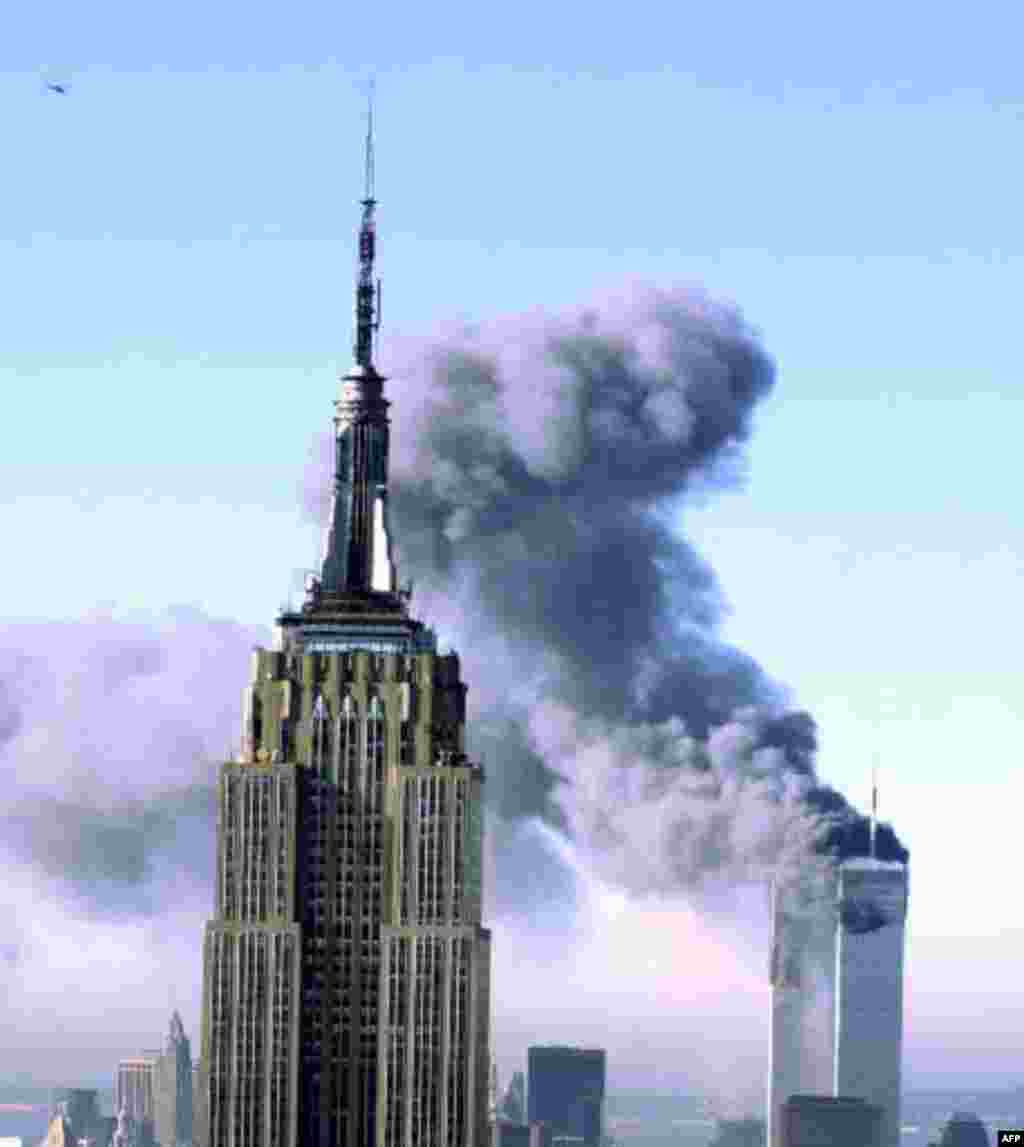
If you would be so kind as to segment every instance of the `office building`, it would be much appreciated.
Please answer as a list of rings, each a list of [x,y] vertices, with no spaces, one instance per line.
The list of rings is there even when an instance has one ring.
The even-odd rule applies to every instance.
[[[766,1147],[766,1126],[763,1120],[752,1118],[717,1120],[715,1136],[708,1147]]]
[[[514,1123],[524,1123],[527,1115],[525,1097],[525,1077],[523,1072],[515,1072],[505,1093],[498,1112],[498,1117]]]
[[[902,1049],[904,932],[908,894],[908,869],[905,863],[863,857],[844,861],[839,867],[835,991],[835,1049],[833,1094],[854,1096],[877,1106],[882,1110],[882,1147],[899,1147]]]
[[[194,1147],[205,1147],[207,1140],[207,1127],[202,1106],[203,1094],[202,1081],[203,1077],[200,1062],[197,1058],[192,1065],[193,1142]]]
[[[110,1121],[101,1114],[97,1091],[93,1089],[61,1088],[53,1093],[53,1111],[45,1142],[48,1147],[77,1147],[79,1141],[85,1140],[88,1147],[106,1147],[109,1138]]]
[[[862,1098],[798,1095],[790,1098],[783,1104],[780,1132],[780,1147],[882,1147],[882,1113],[880,1108],[867,1104]]]
[[[156,1147],[155,1124],[154,1081],[156,1065],[162,1053],[157,1049],[120,1060],[117,1067],[114,1088],[114,1111],[119,1114],[124,1108],[132,1147]]]
[[[579,1141],[582,1147],[600,1147],[603,1133],[603,1109],[606,1073],[606,1054],[603,1050],[556,1046],[535,1046],[528,1049],[527,1098],[529,1123],[543,1123],[549,1129],[554,1144],[561,1137],[570,1137]]]
[[[543,1124],[535,1123],[529,1124],[499,1118],[491,1126],[491,1147],[553,1147],[553,1141],[549,1129]]]
[[[767,1115],[767,1140],[770,1147],[781,1147],[781,1109],[788,1097],[798,1094],[831,1095],[834,1069],[834,993],[836,921],[833,884],[828,881],[823,888],[774,885],[771,897],[770,1040]]]
[[[253,652],[239,759],[222,765],[219,775],[215,912],[204,940],[200,1102],[205,1147],[484,1147],[488,1138],[490,934],[481,926],[482,770],[465,753],[466,689],[456,654],[438,655],[434,633],[409,614],[410,589],[398,589],[388,518],[389,405],[372,358],[380,295],[374,284],[375,208],[372,185],[372,137],[369,130],[356,297],[355,365],[342,379],[335,407],[335,489],[320,574],[308,578],[304,605],[278,617],[273,648]]]
[[[937,1147],[990,1147],[991,1142],[986,1126],[975,1113],[954,1112],[942,1130]]]
[[[180,1015],[175,1011],[172,1016],[165,1050],[155,1063],[153,1073],[153,1100],[155,1135],[158,1147],[191,1147],[193,1136],[193,1076],[190,1044],[185,1034]]]

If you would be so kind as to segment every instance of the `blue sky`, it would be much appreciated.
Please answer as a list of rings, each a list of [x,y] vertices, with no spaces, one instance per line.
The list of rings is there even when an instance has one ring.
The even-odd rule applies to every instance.
[[[1021,133],[1024,99],[1018,56],[1024,17],[1012,6],[981,3],[950,13],[930,4],[629,5],[610,13],[595,5],[277,6],[181,3],[152,11],[118,3],[25,5],[7,15],[0,50],[5,175],[0,184],[0,436],[0,522],[17,547],[0,572],[5,616],[79,616],[103,601],[144,609],[185,601],[249,623],[265,623],[314,551],[314,534],[299,513],[297,487],[312,432],[327,422],[334,373],[347,359],[364,78],[376,71],[384,356],[389,332],[427,333],[441,320],[568,304],[624,277],[700,283],[739,303],[779,363],[779,386],[758,415],[745,488],[685,512],[685,527],[714,565],[733,608],[725,633],[785,682],[822,723],[822,774],[859,801],[878,745],[885,807],[915,851],[911,948],[924,969],[911,993],[911,1071],[933,1080],[971,1073],[970,1054],[951,1062],[938,1044],[943,1006],[982,1048],[991,1021],[1009,1042],[1007,1075],[1024,1074],[1021,1013],[1004,1006],[1016,977],[985,962],[1024,950],[1013,877],[1023,626],[1014,604],[1024,546],[1018,490]],[[959,975],[988,984],[988,996],[942,1003]],[[68,98],[43,95],[42,75],[72,84]],[[978,891],[973,863],[989,865],[988,891]],[[254,555],[241,580],[237,555]]]

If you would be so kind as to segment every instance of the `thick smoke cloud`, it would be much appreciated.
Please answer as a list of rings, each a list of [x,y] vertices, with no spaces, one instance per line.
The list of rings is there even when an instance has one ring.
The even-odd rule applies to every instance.
[[[637,290],[558,316],[542,313],[450,333],[432,344],[401,344],[390,365],[393,430],[391,506],[401,572],[416,582],[415,602],[462,653],[473,709],[469,742],[487,765],[489,798],[499,821],[492,826],[504,858],[496,874],[499,908],[532,908],[559,883],[551,862],[517,827],[535,817],[563,831],[605,878],[634,893],[669,892],[801,872],[821,850],[858,848],[858,817],[815,777],[816,730],[810,715],[789,711],[786,693],[747,655],[722,643],[715,634],[725,607],[712,570],[672,524],[689,499],[735,483],[742,475],[742,445],[750,434],[754,412],[774,384],[774,366],[738,311],[695,291]],[[325,435],[308,478],[307,503],[321,523],[327,514],[331,443]],[[884,830],[879,843],[896,845]]]
[[[809,715],[791,712],[786,693],[751,658],[716,637],[725,607],[712,570],[676,530],[681,508],[743,478],[743,444],[774,381],[773,366],[738,313],[695,292],[634,291],[574,312],[533,315],[398,346],[388,369],[394,417],[392,507],[401,574],[415,579],[414,608],[460,651],[470,692],[470,749],[484,760],[488,779],[488,918],[496,923],[496,968],[525,1040],[560,1038],[565,986],[579,966],[579,1006],[629,979],[637,931],[666,937],[664,951],[620,1007],[643,1027],[645,1048],[660,1021],[664,1058],[679,1061],[680,1015],[690,1017],[694,1049],[739,999],[723,1061],[733,1065],[743,1038],[757,1077],[761,1043],[750,1022],[764,978],[763,939],[728,935],[729,922],[705,923],[720,905],[739,921],[730,889],[778,872],[806,874],[822,850],[867,851],[867,824],[815,778],[816,731]],[[48,1068],[57,1029],[68,1054],[96,1046],[95,1017],[121,1008],[109,1047],[130,1052],[144,1005],[154,1011],[144,1026],[162,1032],[172,1005],[197,1020],[201,927],[212,905],[215,766],[236,747],[249,651],[270,633],[179,609],[152,623],[100,614],[78,623],[7,624],[0,638],[0,761],[8,781],[0,798],[0,856],[8,878],[0,899],[8,924],[0,954],[0,984],[12,983],[0,1026],[24,1033]],[[330,483],[330,441],[326,435],[307,479],[309,508],[322,521]],[[591,1005],[595,1040],[607,1036],[605,1009]],[[68,1000],[82,983],[92,992],[73,1017]],[[683,947],[692,978],[680,986],[676,962]],[[739,955],[748,939],[757,951],[749,975]],[[736,1093],[736,1070],[722,1072],[722,1094]],[[546,943],[555,975],[534,966]],[[883,825],[879,852],[901,847]],[[591,913],[583,940],[565,932]],[[667,996],[650,997],[657,975]],[[158,978],[171,994],[153,998]],[[707,1048],[693,1055],[696,1074]]]

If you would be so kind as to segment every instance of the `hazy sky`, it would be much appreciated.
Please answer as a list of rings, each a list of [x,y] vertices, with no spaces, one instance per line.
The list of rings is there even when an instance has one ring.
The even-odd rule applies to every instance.
[[[907,972],[907,1066],[911,1083],[995,1082],[1024,1076],[1024,1009],[1018,987],[1024,944],[1017,880],[1020,613],[1011,606],[1024,550],[1024,522],[1011,473],[1019,453],[1018,347],[1023,17],[1011,6],[979,3],[951,15],[936,5],[654,5],[376,6],[199,4],[186,0],[160,13],[120,4],[22,6],[7,17],[0,46],[5,172],[0,184],[0,522],[7,545],[0,575],[4,619],[80,619],[106,602],[120,612],[192,604],[210,616],[264,626],[316,549],[297,491],[314,434],[328,423],[336,369],[347,362],[365,74],[376,70],[384,356],[391,333],[429,335],[439,321],[569,305],[620,279],[699,284],[741,306],[778,364],[778,386],[757,416],[744,488],[687,510],[680,524],[714,567],[733,609],[724,635],[760,661],[820,721],[822,776],[863,805],[877,746],[884,809],[914,853]],[[533,1036],[598,1039],[618,1048],[623,1082],[710,1039],[722,1006],[687,990],[694,962],[721,967],[721,946],[684,907],[609,905],[601,894],[573,972],[578,992],[558,1033],[528,1027],[554,1014],[496,923],[495,990],[517,1000],[497,1041],[506,1062]],[[138,997],[114,987],[78,1004],[84,1016],[111,1014],[117,999],[147,1001],[144,1024],[128,1002],[119,1032],[143,1045],[162,1032],[174,1001],[197,1036],[200,904],[185,904],[163,923],[83,923],[38,873],[24,873],[40,905],[35,931],[60,938],[61,972],[28,988],[13,971],[0,985],[30,1047],[46,1047],[67,993],[105,967],[133,968]],[[732,1054],[757,1061],[763,1036],[763,970],[756,956],[736,971]],[[645,982],[633,981],[628,937],[646,923],[660,932]],[[657,1023],[632,1052],[606,1032]],[[104,1077],[109,1068],[84,1055],[62,1069]],[[195,981],[166,989],[167,967],[192,968]],[[43,76],[72,84],[67,98],[42,93]]]

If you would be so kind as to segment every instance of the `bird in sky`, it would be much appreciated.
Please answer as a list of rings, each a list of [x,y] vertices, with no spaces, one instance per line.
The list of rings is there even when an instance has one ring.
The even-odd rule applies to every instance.
[[[47,90],[54,93],[64,95],[68,94],[69,89],[69,85],[60,83],[46,82],[46,88]]]

